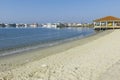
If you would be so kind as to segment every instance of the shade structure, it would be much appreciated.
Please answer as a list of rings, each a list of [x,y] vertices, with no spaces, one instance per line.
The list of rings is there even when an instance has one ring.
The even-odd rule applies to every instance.
[[[94,20],[94,29],[116,29],[120,28],[120,18],[119,18],[112,16],[108,16]]]
[[[119,18],[112,16],[108,16],[98,19],[94,20],[94,22],[99,22],[102,21],[100,22],[105,21],[120,21],[120,18]]]

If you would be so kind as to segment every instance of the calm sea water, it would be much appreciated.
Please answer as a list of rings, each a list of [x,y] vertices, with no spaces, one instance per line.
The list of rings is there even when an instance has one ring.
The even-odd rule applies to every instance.
[[[39,44],[39,47],[43,47],[53,45],[54,43],[58,43],[67,40],[65,41],[70,40],[77,38],[84,37],[91,34],[95,33],[95,31],[93,29],[89,28],[72,28],[56,29],[40,28],[1,28],[0,31],[0,51],[14,49],[14,48],[18,48],[29,47],[35,45],[33,46],[37,45],[38,46]]]

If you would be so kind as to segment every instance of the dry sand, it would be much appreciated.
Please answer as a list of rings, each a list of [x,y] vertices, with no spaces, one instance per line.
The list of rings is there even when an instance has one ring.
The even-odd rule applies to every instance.
[[[19,57],[15,56],[13,56],[17,58],[12,58],[10,57],[1,59],[0,63],[1,65],[0,76],[0,80],[119,80],[120,78],[119,76],[120,72],[120,38],[119,33],[120,35],[120,30],[114,30],[114,31],[106,35],[103,35],[101,38],[100,35],[93,36],[91,40],[90,38],[83,41],[86,44],[80,45],[82,41],[77,41],[70,44],[62,45],[58,47],[53,47],[53,49],[46,49],[46,51],[49,55],[50,52],[57,53],[53,55],[46,56],[39,58],[40,56],[39,54],[38,57],[35,57],[30,56],[33,53],[37,56],[38,53],[43,52],[38,50],[36,51],[32,51],[31,54],[29,54],[29,57],[26,53],[27,57],[24,55],[23,55]],[[25,60],[26,63],[24,64],[20,63],[19,59]],[[30,58],[34,59],[33,60],[28,59]],[[37,59],[35,61],[34,57],[35,58]],[[87,41],[89,40],[88,44]],[[45,51],[44,49],[43,54]],[[8,65],[7,66],[7,67],[4,66]],[[97,38],[95,37],[98,36]],[[57,49],[60,48],[62,49]],[[7,59],[9,60],[4,60]],[[9,66],[8,64],[9,62]],[[9,67],[10,65],[10,69]],[[2,69],[3,67],[3,71]]]

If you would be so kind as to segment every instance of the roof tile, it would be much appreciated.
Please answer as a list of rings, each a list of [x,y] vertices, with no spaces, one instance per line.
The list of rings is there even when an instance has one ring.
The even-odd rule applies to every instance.
[[[94,20],[95,22],[106,21],[120,21],[120,18],[119,18],[112,16],[108,16],[98,19]]]

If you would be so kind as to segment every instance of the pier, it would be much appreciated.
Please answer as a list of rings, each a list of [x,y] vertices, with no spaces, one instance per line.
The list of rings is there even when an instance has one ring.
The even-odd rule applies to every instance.
[[[120,29],[120,18],[119,18],[112,16],[108,16],[94,20],[94,29],[96,30],[100,30],[113,29]]]

